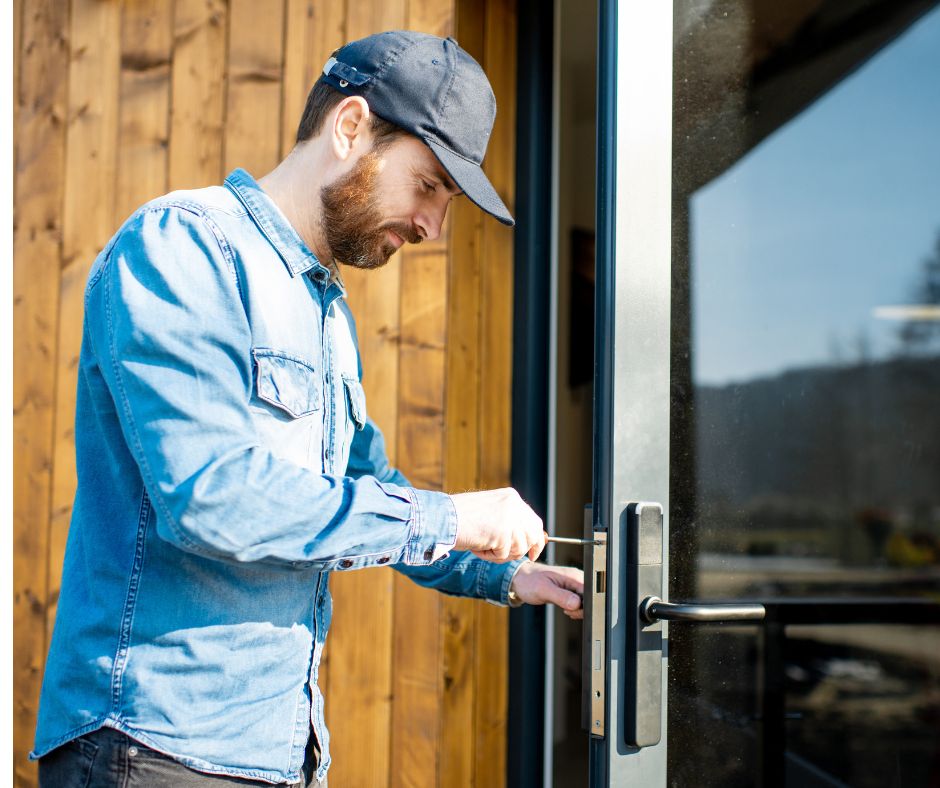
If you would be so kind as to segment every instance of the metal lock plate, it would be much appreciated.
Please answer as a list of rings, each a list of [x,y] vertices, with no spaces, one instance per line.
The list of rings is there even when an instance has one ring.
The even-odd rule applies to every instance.
[[[585,618],[583,628],[582,655],[582,676],[585,683],[582,705],[582,727],[596,737],[603,737],[605,733],[606,683],[606,637],[608,565],[607,560],[607,531],[594,530],[591,507],[587,506],[585,510],[584,539],[592,543],[584,546],[584,565],[585,581],[584,602]]]

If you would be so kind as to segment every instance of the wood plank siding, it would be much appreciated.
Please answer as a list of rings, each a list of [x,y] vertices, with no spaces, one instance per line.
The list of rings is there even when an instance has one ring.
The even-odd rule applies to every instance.
[[[510,209],[514,198],[516,29],[513,0],[14,0],[14,534],[14,786],[36,786],[36,765],[29,762],[43,666],[51,634],[76,478],[73,425],[84,284],[93,258],[134,207],[169,190],[219,183],[237,165],[260,177],[290,150],[308,90],[331,51],[344,42],[384,29],[407,28],[454,36],[488,71],[500,107],[485,168]],[[345,271],[361,345],[369,411],[386,433],[390,457],[417,486],[454,492],[505,485],[509,482],[513,233],[463,199],[455,201],[439,240],[400,252],[378,272]],[[386,568],[332,576],[335,610],[321,674],[335,760],[329,779],[334,786],[501,786],[505,783],[508,623],[506,611],[479,602],[451,599],[420,588]]]

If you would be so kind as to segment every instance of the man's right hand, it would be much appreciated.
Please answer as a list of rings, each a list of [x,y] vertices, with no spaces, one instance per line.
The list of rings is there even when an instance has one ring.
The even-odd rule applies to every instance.
[[[545,547],[545,533],[541,519],[521,498],[513,487],[492,490],[451,495],[457,514],[457,537],[454,549],[469,551],[483,559],[496,562],[507,562],[528,554],[530,560],[535,561]]]

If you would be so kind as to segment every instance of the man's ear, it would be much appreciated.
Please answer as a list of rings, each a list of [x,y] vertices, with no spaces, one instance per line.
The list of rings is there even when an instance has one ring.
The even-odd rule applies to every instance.
[[[342,161],[346,161],[355,150],[368,142],[371,138],[371,112],[367,101],[359,96],[349,96],[342,100],[337,106],[332,117],[331,138],[331,145],[335,156]]]

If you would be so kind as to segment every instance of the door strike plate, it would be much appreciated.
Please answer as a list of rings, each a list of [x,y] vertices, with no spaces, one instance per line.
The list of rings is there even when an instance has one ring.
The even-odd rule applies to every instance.
[[[605,736],[606,678],[606,607],[607,585],[607,533],[598,531],[593,534],[598,543],[589,548],[592,553],[591,570],[593,576],[590,596],[591,678],[590,682],[591,734],[597,736]]]
[[[582,704],[582,727],[595,737],[605,736],[606,702],[606,608],[608,577],[607,552],[607,531],[595,530],[592,519],[592,508],[588,505],[585,509],[584,532],[585,543],[584,554],[585,588],[583,601],[585,613],[583,625],[582,662],[583,697]]]

